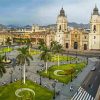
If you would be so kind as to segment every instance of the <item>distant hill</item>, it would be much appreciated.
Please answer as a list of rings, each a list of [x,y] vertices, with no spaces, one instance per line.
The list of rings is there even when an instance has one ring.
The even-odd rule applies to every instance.
[[[69,27],[82,28],[89,29],[89,24],[85,24],[79,23],[81,24],[73,22],[69,22],[68,25]],[[7,25],[7,28],[31,28],[31,25],[27,25],[23,26],[19,25]],[[40,27],[51,28],[56,28],[56,24],[48,24],[50,25],[42,26]],[[0,23],[1,27],[3,27],[5,26],[1,26],[3,25],[1,24]]]
[[[69,22],[68,25],[69,27],[82,28],[89,29],[89,24],[81,24],[83,23],[79,24],[74,22]],[[44,27],[52,27],[50,28],[55,27],[56,29],[56,24],[51,24]]]
[[[89,24],[84,24],[80,23],[80,24],[74,22],[70,22],[69,21],[68,26],[78,28],[82,28],[89,29],[90,25],[89,27]]]
[[[7,27],[5,25],[1,24],[0,25],[0,29],[6,29]]]

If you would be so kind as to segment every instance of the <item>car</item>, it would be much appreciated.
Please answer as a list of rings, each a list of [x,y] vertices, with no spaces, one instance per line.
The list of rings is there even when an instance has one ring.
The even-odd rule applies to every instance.
[[[96,69],[96,67],[94,67],[90,70],[93,71],[97,70]]]

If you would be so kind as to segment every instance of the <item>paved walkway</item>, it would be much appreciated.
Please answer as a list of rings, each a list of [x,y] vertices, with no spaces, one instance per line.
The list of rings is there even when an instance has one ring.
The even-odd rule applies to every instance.
[[[57,96],[55,100],[70,100],[72,97],[76,92],[82,83],[85,78],[88,74],[91,69],[96,63],[97,59],[93,58],[90,58],[87,66],[84,70],[83,68],[83,71],[80,73],[79,74],[76,79],[75,79],[71,82],[68,84],[64,86],[63,87],[61,91],[59,96]],[[70,86],[73,86],[73,91],[70,91]]]
[[[68,85],[58,82],[57,81],[56,86],[55,88],[56,92],[60,91],[59,93],[61,94],[55,98],[57,99],[54,100],[70,100],[71,98],[80,86],[82,82],[90,70],[92,66],[93,67],[96,62],[96,59],[94,58],[91,59],[89,59],[88,66],[80,73],[79,74],[77,78],[73,80],[74,81],[68,84]],[[26,67],[28,71],[26,72],[26,76],[33,81],[38,83],[39,85],[40,81],[40,76],[36,73],[38,69],[39,70],[43,69],[46,67],[41,67],[40,64],[44,64],[44,62],[39,60],[40,59],[39,56],[35,55],[34,58],[34,59],[35,60],[31,61],[31,65],[30,66],[26,66]],[[52,85],[54,82],[55,81],[51,79],[50,81],[48,78],[43,78],[43,76],[41,80],[42,85],[46,87],[51,90],[55,89],[52,87]],[[11,70],[11,68],[8,68],[7,71],[6,75],[5,73],[4,75],[0,80],[1,85],[2,83],[3,82],[10,83],[11,79],[11,74],[9,74]],[[16,66],[15,69],[16,70],[13,70],[12,78],[13,82],[15,78],[17,79],[21,79],[21,70],[19,70],[20,66]],[[13,51],[10,55],[9,53],[10,57],[11,58],[15,58],[17,54],[16,55],[16,51]],[[76,61],[73,61],[69,62],[71,61],[66,62],[64,61],[59,64],[75,63],[76,63]],[[48,65],[49,68],[52,64],[53,65],[57,64],[57,62],[53,63],[54,62],[49,62]],[[70,86],[73,86],[74,89],[73,92],[70,92]],[[86,59],[81,57],[82,60],[86,60]],[[77,64],[79,62],[81,61],[77,61]]]

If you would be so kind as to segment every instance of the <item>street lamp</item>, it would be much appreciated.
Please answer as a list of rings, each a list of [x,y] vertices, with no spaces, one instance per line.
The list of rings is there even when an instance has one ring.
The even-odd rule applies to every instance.
[[[71,63],[71,56],[70,58],[70,65]]]
[[[11,79],[10,83],[12,83],[12,78],[13,70],[12,70],[8,73],[11,75]]]
[[[21,71],[21,84],[22,82],[22,67],[18,69]]]
[[[68,50],[67,57],[67,63],[68,61],[68,56],[69,52]]]
[[[88,64],[88,55],[87,57],[87,66]]]
[[[54,94],[53,99],[55,99],[56,95],[56,86],[57,80],[56,79],[52,85],[53,89],[54,87]]]
[[[42,82],[42,77],[40,73],[40,77],[39,80],[40,78],[40,83],[39,83],[41,86]],[[39,70],[42,71],[44,69]],[[38,69],[37,72],[38,73],[39,73]]]
[[[49,76],[49,81],[51,79],[50,76],[50,70],[48,70]]]
[[[42,78],[41,80],[41,74],[40,77],[40,86],[42,82],[41,83]]]

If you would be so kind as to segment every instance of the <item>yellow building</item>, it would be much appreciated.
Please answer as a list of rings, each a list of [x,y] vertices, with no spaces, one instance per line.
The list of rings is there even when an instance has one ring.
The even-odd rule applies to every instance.
[[[6,45],[6,41],[8,37],[10,38],[12,43],[13,43],[13,35],[7,31],[0,31],[0,45]]]
[[[69,50],[88,50],[88,46],[89,46],[88,42],[89,38],[89,34],[83,30],[79,29],[81,30],[77,29],[74,29],[72,30],[68,32],[67,31],[66,37],[66,41],[65,48]]]

